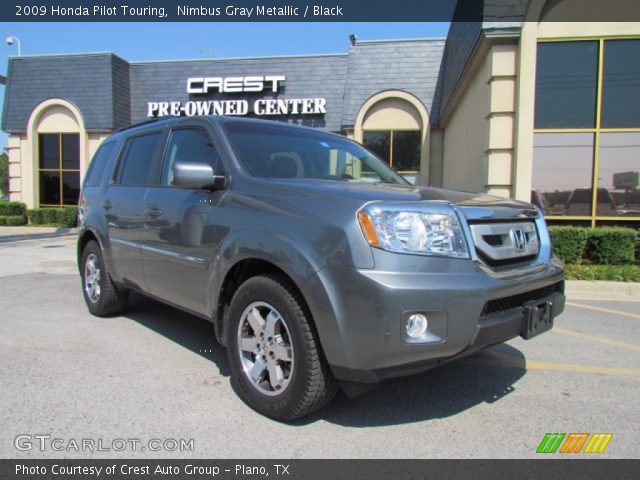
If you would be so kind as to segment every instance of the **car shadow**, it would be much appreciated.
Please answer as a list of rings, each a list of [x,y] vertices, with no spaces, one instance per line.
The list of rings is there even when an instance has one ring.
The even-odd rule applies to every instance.
[[[209,321],[190,314],[139,294],[132,292],[124,316],[157,333],[216,364],[221,375],[228,377],[230,372],[225,349],[216,341],[213,326]]]
[[[407,377],[396,378],[385,381],[369,392],[356,398],[349,398],[340,391],[333,401],[322,410],[293,424],[302,426],[319,420],[350,427],[369,427],[405,424],[450,417],[482,404],[491,404],[497,402],[514,391],[516,382],[526,374],[526,361],[522,352],[505,343],[460,359],[423,373]]]
[[[508,344],[501,344],[421,374],[384,381],[372,390],[356,398],[347,398],[340,390],[334,400],[318,412],[288,424],[297,428],[321,421],[352,427],[371,427],[404,424],[450,417],[481,404],[496,402],[515,390],[514,384],[526,374],[526,360],[522,352]],[[210,361],[216,365],[221,375],[229,378],[230,370],[225,349],[215,341],[212,323],[135,293],[131,297],[125,316]],[[238,393],[235,382],[231,381],[232,388]]]

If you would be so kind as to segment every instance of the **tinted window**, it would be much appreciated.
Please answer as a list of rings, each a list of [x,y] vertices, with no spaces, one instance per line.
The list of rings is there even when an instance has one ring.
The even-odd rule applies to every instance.
[[[542,43],[538,44],[536,75],[535,114],[535,128],[541,129],[558,128],[593,128],[595,124],[598,47],[598,43],[593,41]]]
[[[239,122],[226,122],[226,127],[238,158],[245,169],[254,176],[276,178],[310,178],[328,180],[359,182],[386,182],[406,185],[406,181],[385,164],[357,143],[338,136],[317,131],[277,125]]]
[[[62,174],[62,186],[63,204],[68,205],[72,205],[77,204],[80,194],[80,175],[76,172],[68,172],[64,171]]]
[[[79,134],[61,134],[62,146],[62,169],[80,169],[80,159]]]
[[[640,127],[640,40],[617,40],[605,42],[604,52],[602,118],[602,128],[635,128]]]
[[[137,186],[146,185],[150,182],[153,175],[152,169],[154,157],[161,138],[161,133],[154,133],[152,134],[136,137],[128,141],[124,151],[124,156],[120,170],[119,181],[121,185]]]
[[[546,208],[545,215],[591,216],[592,190],[594,134],[590,133],[535,133],[534,138],[532,187],[535,193],[545,197],[543,203]]]
[[[393,131],[393,167],[399,171],[417,171],[420,167],[421,131]]]
[[[95,154],[90,164],[86,177],[85,184],[88,186],[97,186],[99,185],[106,167],[113,151],[116,142],[110,142],[102,145]]]
[[[597,214],[607,216],[640,216],[640,192],[638,180],[640,169],[640,132],[622,132],[620,133],[605,133],[601,134],[598,180],[599,185],[597,203]]]
[[[388,164],[390,164],[391,159],[390,155],[391,151],[391,131],[365,131],[363,134],[363,142],[364,146],[374,153]]]
[[[60,143],[59,145],[60,135],[55,133],[53,134],[39,134],[39,165],[40,169],[60,169]]]
[[[38,135],[39,195],[39,206],[48,206],[73,205],[77,202],[79,194],[80,170],[80,136],[75,133],[47,133]]]
[[[55,205],[57,206],[61,204],[60,191],[60,171],[46,171],[40,173],[40,205]]]
[[[175,163],[204,163],[212,166],[215,173],[218,162],[218,153],[213,144],[210,137],[206,131],[198,128],[184,129],[174,130],[171,135],[165,157],[162,174],[162,185],[170,185],[172,180],[172,168]]]

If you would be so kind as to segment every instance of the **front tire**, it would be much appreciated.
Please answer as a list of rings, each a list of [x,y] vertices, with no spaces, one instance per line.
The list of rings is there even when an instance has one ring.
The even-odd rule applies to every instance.
[[[96,241],[92,240],[87,243],[84,249],[81,258],[81,271],[83,294],[87,306],[91,314],[101,317],[112,315],[121,311],[124,309],[128,297],[127,292],[119,291],[112,281],[104,260],[101,249]]]
[[[297,290],[286,277],[276,274],[254,276],[241,285],[231,300],[227,333],[228,356],[232,374],[245,401],[258,412],[276,419],[291,420],[307,415],[323,406],[332,399],[337,390],[337,386],[324,357],[304,302]]]

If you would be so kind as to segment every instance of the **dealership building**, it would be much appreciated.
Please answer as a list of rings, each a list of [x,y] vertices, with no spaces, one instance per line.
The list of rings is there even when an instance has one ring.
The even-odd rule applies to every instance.
[[[204,114],[249,116],[300,124],[341,134],[361,142],[416,184],[490,193],[535,202],[551,220],[594,225],[640,222],[640,193],[637,176],[640,169],[640,22],[583,23],[557,21],[565,9],[584,8],[584,0],[540,0],[500,2],[484,2],[481,22],[452,22],[447,38],[345,42],[347,53],[282,57],[131,62],[111,52],[11,57],[8,64],[2,127],[8,134],[10,199],[23,201],[31,208],[76,204],[81,180],[97,147],[113,131],[155,116]]]

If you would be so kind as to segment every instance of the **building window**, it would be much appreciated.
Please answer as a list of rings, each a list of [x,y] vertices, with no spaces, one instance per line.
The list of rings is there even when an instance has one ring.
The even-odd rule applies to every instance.
[[[542,43],[538,45],[538,58],[536,72],[535,128],[595,128],[598,64],[598,42],[594,41],[580,42]]]
[[[600,39],[538,43],[536,79],[535,122],[533,162],[532,202],[543,209],[547,217],[553,220],[586,220],[594,226],[599,222],[628,220],[640,221],[640,193],[638,182],[640,167],[640,39]]]
[[[47,133],[38,135],[39,145],[39,179],[40,207],[58,207],[64,205],[75,205],[78,201],[80,190],[80,143],[78,134],[56,133]]]
[[[602,128],[635,128],[640,127],[640,39],[636,40],[628,40],[608,41],[604,42],[603,88],[602,95]]]
[[[363,142],[364,146],[373,152],[400,173],[408,180],[412,183],[416,183],[419,176],[421,149],[421,132],[418,130],[392,130],[376,131],[371,130],[363,132]]]
[[[609,215],[609,211],[600,212],[601,207],[615,209],[611,213],[617,216],[631,216],[640,217],[640,190],[638,190],[638,178],[640,167],[640,132],[629,132],[625,133],[603,132],[600,138],[600,152],[598,166],[598,190],[597,195],[598,215]]]

